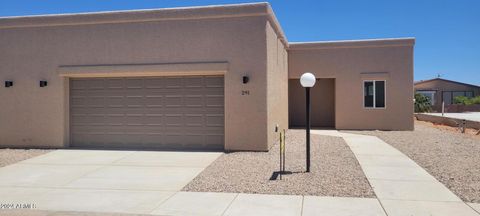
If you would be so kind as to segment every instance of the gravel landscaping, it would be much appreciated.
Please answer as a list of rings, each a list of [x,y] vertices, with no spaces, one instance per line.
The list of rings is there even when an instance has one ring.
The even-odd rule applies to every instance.
[[[49,152],[53,150],[43,149],[0,149],[0,167],[6,166],[12,164],[34,157],[35,157]]]
[[[426,122],[416,121],[414,131],[344,131],[347,132],[376,136],[393,146],[408,156],[421,166],[451,190],[464,201],[471,202],[480,203],[480,136],[462,134],[454,130],[441,127]]]
[[[355,197],[375,197],[374,193],[363,173],[361,168],[353,154],[342,138],[316,135],[311,135],[311,173],[305,173],[305,130],[289,130],[287,134],[286,147],[286,170],[294,173],[288,175],[284,175],[282,180],[270,180],[273,172],[279,170],[279,146],[278,142],[269,152],[236,152],[224,154],[209,166],[182,190],[186,191],[209,192],[225,192],[248,193],[306,195]]]

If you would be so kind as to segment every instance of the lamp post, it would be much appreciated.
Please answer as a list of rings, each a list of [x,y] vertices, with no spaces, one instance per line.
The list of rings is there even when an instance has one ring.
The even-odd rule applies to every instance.
[[[301,76],[300,81],[301,85],[305,88],[306,92],[306,172],[310,172],[310,120],[310,112],[311,108],[310,107],[310,88],[314,86],[316,80],[315,76],[311,73],[310,72],[306,72]]]

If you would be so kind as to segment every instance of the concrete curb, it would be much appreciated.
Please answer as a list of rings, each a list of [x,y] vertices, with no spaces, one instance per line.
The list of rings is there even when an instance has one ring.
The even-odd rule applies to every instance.
[[[449,125],[447,126],[457,127],[459,123],[461,123],[464,119],[453,118],[449,117],[441,116],[437,116],[426,114],[417,113],[415,116],[417,120],[426,121],[438,124]],[[466,127],[469,128],[480,129],[480,122],[468,120],[464,120],[466,121]]]

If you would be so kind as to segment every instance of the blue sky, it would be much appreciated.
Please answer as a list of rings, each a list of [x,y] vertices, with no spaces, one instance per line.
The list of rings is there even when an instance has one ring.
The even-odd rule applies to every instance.
[[[342,40],[379,38],[416,37],[415,56],[415,80],[435,78],[439,73],[444,78],[480,85],[480,0],[451,0],[447,1],[437,0],[363,0],[331,0],[327,1],[319,0],[271,0],[270,2],[290,42],[303,41]],[[119,10],[220,4],[254,2],[247,0],[199,0],[191,1],[169,0],[0,0],[0,16],[12,16]]]

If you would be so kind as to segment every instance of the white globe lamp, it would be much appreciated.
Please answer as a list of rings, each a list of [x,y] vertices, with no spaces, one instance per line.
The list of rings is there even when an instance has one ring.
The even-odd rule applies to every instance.
[[[313,87],[316,81],[316,80],[315,76],[311,73],[309,72],[307,72],[303,74],[300,79],[300,82],[302,86],[307,88],[312,87]]]

